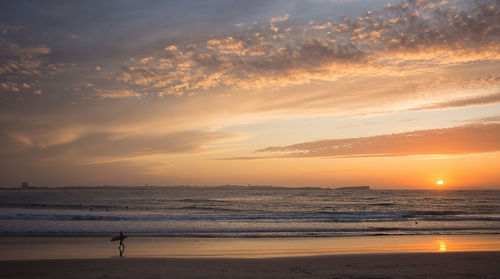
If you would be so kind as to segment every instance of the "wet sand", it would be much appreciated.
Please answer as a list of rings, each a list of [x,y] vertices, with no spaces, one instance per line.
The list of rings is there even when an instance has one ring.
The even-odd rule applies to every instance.
[[[0,237],[0,278],[500,278],[500,235],[464,235],[462,236],[394,236],[315,238],[214,239],[192,238],[146,237],[130,236],[126,241],[125,258],[118,257],[118,242],[109,242],[109,237],[70,237],[52,236],[34,237],[6,236]]]
[[[434,252],[463,252],[486,251],[500,251],[500,235],[445,235],[399,236],[347,237],[324,238],[320,237],[302,238],[216,238],[162,237],[147,237],[130,235],[125,242],[126,246],[125,256],[136,258],[268,258],[313,256],[347,254]],[[104,259],[118,255],[118,242],[110,242],[110,237],[97,236],[93,237],[85,236],[1,236],[0,241],[0,260],[36,260],[59,259]]]
[[[341,255],[278,258],[241,259],[231,258],[119,258],[97,259],[52,260],[16,261],[0,261],[0,278],[500,278],[500,252],[464,252],[450,253],[399,253],[387,254]]]

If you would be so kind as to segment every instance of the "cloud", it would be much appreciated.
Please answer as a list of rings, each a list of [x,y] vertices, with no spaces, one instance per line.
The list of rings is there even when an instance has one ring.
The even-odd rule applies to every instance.
[[[6,91],[17,92],[19,92],[20,91],[19,86],[20,88],[19,84],[12,82],[3,82],[1,83],[0,84],[0,88]]]
[[[21,26],[0,25],[0,81],[2,84],[0,87],[0,93],[14,92],[29,93],[39,90],[54,91],[54,87],[59,87],[58,91],[76,78],[74,76],[63,76],[76,69],[76,65],[72,63],[66,63],[59,61],[53,51],[52,47],[43,43],[38,43],[28,34],[31,31]],[[27,93],[22,96],[27,98]],[[52,86],[51,90],[46,90]],[[30,38],[28,41],[24,38]],[[83,74],[81,78],[85,78]]]
[[[102,98],[116,99],[129,98],[133,97],[140,98],[142,97],[142,95],[136,92],[129,90],[121,89],[123,90],[114,90],[96,89],[96,94]]]
[[[45,62],[44,55],[50,54],[51,49],[45,46],[31,47],[22,47],[0,36],[0,50],[2,54],[0,56],[0,76],[3,80],[7,80],[11,82],[21,82],[25,76],[40,76],[42,68]]]
[[[75,67],[75,65],[60,63],[49,63],[49,56],[52,52],[51,48],[45,45],[22,46],[4,37],[0,37],[0,93],[15,92],[33,92],[29,89],[41,90],[40,87],[46,86],[59,74],[67,72]]]
[[[273,17],[268,21],[272,24],[273,23],[281,22],[285,21],[289,19],[289,14],[285,14],[284,16],[277,17]]]
[[[0,24],[0,34],[14,33],[19,31],[23,29],[25,27],[17,25]]]
[[[495,115],[493,116],[477,118],[474,118],[463,121],[464,122],[472,124],[479,124],[496,123],[500,123],[500,115]]]
[[[354,74],[370,76],[384,74],[398,76],[402,71],[408,71],[413,68],[466,63],[471,61],[500,60],[500,10],[495,1],[456,1],[452,3],[431,1],[411,1],[396,5],[388,5],[377,12],[367,12],[356,18],[342,18],[338,20],[303,26],[294,26],[288,23],[289,15],[271,18],[268,24],[242,30],[230,35],[208,39],[197,43],[180,43],[168,46],[161,52],[126,63],[117,76],[119,80],[139,86],[138,90],[156,92],[160,95],[177,94],[194,94],[203,90],[231,88],[249,89],[264,88],[277,88],[310,83],[316,81],[331,81]]]
[[[74,125],[51,132],[43,131],[33,131],[29,134],[18,131],[2,131],[0,138],[2,145],[0,152],[5,156],[17,156],[23,154],[37,161],[44,160],[70,160],[74,163],[89,164],[98,164],[122,161],[133,161],[151,157],[163,157],[195,155],[204,152],[211,152],[209,145],[233,139],[234,135],[228,132],[195,130],[165,133],[156,133],[152,131],[137,133],[127,133],[116,131],[99,131],[90,127]]]
[[[191,131],[183,131],[183,132],[164,134],[144,134],[124,135],[107,133],[89,134],[71,143],[54,147],[54,153],[66,159],[69,154],[78,158],[77,160],[85,164],[99,164],[126,161],[134,161],[149,158],[180,156],[187,156],[210,151],[207,145],[230,139],[234,136],[228,132]]]
[[[367,137],[325,140],[295,144],[287,146],[275,147],[269,147],[255,151],[257,152],[270,155],[241,158],[226,158],[230,159],[287,158],[318,157],[337,157],[344,158],[394,156],[427,155],[442,154],[458,154],[500,151],[500,123],[490,123],[488,124],[474,124],[442,129],[421,130],[403,133]]]
[[[418,107],[413,110],[436,109],[440,109],[454,107],[462,107],[474,105],[482,105],[498,103],[500,102],[500,93],[496,93],[496,94],[467,98],[454,100],[435,103]]]
[[[21,132],[15,139],[0,130],[0,149],[3,179],[9,177],[15,181],[23,177],[32,180],[57,177],[53,183],[61,184],[61,177],[67,177],[66,183],[73,184],[84,183],[86,179],[102,185],[104,177],[109,177],[109,183],[126,185],[138,183],[131,180],[146,175],[143,179],[149,180],[153,176],[177,175],[167,168],[174,166],[179,157],[196,156],[221,151],[211,146],[232,139],[233,135],[226,132],[195,130],[160,134],[146,133],[127,134],[112,132],[100,132],[89,130],[75,140],[44,147],[39,146],[34,141],[38,138],[24,137]]]
[[[462,1],[454,1],[450,3],[440,4],[433,1],[409,1],[408,3],[397,6],[388,5],[386,9],[392,18],[383,25],[387,24],[389,28],[385,27],[378,30],[367,29],[380,41],[384,43],[384,55],[391,57],[396,54],[396,58],[407,57],[412,62],[419,59],[439,61],[443,63],[457,63],[469,61],[488,60],[498,60],[498,36],[500,32],[500,26],[499,22],[500,14],[499,8],[495,1],[476,1],[472,2]]]
[[[152,100],[138,96],[133,92],[129,92],[125,90],[98,90],[103,96],[99,99],[82,103],[68,104],[64,106],[54,106],[51,102],[47,105],[38,99],[43,97],[35,96],[36,107],[22,107],[18,106],[13,109],[7,108],[0,111],[0,120],[1,132],[5,135],[6,142],[0,142],[1,147],[8,146],[7,141],[12,141],[16,143],[16,149],[48,149],[75,142],[90,135],[104,135],[115,138],[120,137],[125,138],[137,135],[150,136],[181,134],[187,131],[204,131],[209,127],[218,126],[220,119],[233,120],[239,118],[234,115],[238,107],[230,107],[229,100],[208,98],[211,96],[196,96],[196,98],[162,98]],[[8,150],[0,148],[4,151]]]

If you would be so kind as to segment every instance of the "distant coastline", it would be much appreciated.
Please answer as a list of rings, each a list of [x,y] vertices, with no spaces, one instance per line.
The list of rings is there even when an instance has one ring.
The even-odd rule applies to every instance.
[[[174,189],[210,189],[239,190],[243,189],[248,190],[332,190],[332,188],[320,187],[289,187],[281,186],[259,185],[246,186],[240,185],[230,185],[210,186],[188,185],[160,186],[162,185],[146,185],[142,186],[134,185],[104,185],[100,186],[55,186],[51,187],[47,186],[29,186],[28,188],[10,187],[0,187],[1,190],[50,190],[55,189],[59,190],[64,189],[69,189],[67,190],[76,189],[82,190],[91,189],[108,189],[112,190],[133,189],[159,189],[163,188]]]
[[[351,186],[349,187],[344,187],[334,188],[334,190],[371,190],[370,187],[371,186]]]

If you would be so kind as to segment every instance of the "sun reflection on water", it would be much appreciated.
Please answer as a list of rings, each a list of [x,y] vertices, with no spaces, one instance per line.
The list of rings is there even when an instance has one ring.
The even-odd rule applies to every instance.
[[[443,241],[439,241],[439,251],[443,252],[447,250],[447,247],[445,242]]]

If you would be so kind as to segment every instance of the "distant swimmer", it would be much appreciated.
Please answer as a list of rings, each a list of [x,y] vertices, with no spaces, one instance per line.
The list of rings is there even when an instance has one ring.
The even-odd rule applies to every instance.
[[[125,249],[125,246],[124,241],[127,237],[128,236],[124,235],[122,231],[120,231],[120,235],[114,237],[109,241],[116,241],[120,240],[119,247],[118,247],[119,249],[120,257],[122,257]]]

